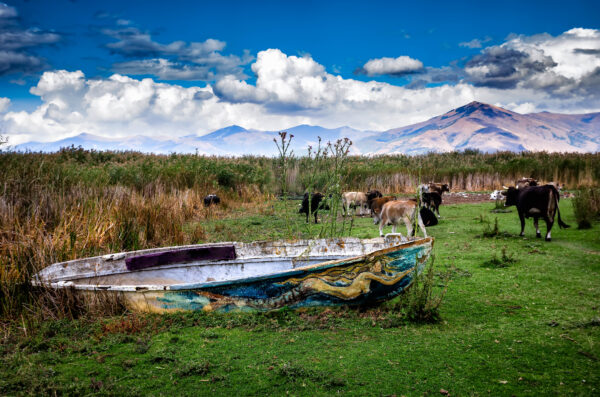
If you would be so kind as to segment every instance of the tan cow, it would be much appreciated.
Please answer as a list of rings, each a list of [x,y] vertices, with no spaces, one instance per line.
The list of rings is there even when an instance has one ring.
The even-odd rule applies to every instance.
[[[374,214],[374,222],[375,224],[379,223],[380,236],[383,236],[383,228],[389,224],[392,224],[392,233],[396,233],[396,228],[401,219],[405,223],[407,230],[407,236],[412,236],[414,227],[413,227],[415,216],[417,216],[418,225],[423,231],[425,237],[427,237],[427,232],[420,215],[416,201],[412,200],[398,200],[396,201],[390,201],[384,204],[379,214]]]
[[[374,224],[376,224],[380,221],[381,211],[383,207],[387,202],[396,200],[396,198],[392,196],[385,196],[387,197],[376,198],[370,201],[369,201],[371,208],[372,213],[374,222]]]
[[[344,192],[342,195],[342,202],[344,214],[348,215],[350,207],[354,206],[359,208],[358,213],[359,215],[363,215],[369,212],[368,206],[367,195],[362,192]]]

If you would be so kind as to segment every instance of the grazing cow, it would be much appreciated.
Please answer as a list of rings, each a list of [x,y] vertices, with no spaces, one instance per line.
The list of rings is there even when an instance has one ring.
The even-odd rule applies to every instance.
[[[313,194],[312,194],[310,202],[310,213],[313,213],[315,218],[315,224],[319,223],[318,222],[317,215],[321,202],[325,196],[318,192]],[[309,194],[308,192],[304,194],[303,199],[299,213],[306,213],[306,222],[309,223]]]
[[[533,217],[536,230],[536,237],[542,237],[538,225],[538,219],[543,218],[547,226],[546,241],[551,241],[551,231],[554,221],[555,213],[558,213],[558,219],[559,227],[564,228],[571,227],[562,221],[558,205],[559,201],[559,191],[552,185],[545,185],[543,186],[529,186],[518,189],[514,187],[510,187],[501,193],[506,197],[505,207],[515,205],[517,208],[521,224],[521,231],[520,235],[524,236],[525,218]]]
[[[220,203],[220,199],[217,195],[213,194],[209,194],[203,199],[205,208],[206,207],[208,207],[212,205],[216,205]]]
[[[538,186],[537,180],[536,180],[532,178],[523,178],[515,182],[516,188],[517,189],[521,189],[525,187],[532,186]]]
[[[342,204],[344,215],[348,215],[350,207],[359,207],[359,215],[362,215],[366,213],[368,208],[367,195],[362,192],[344,192],[342,195]]]
[[[426,208],[436,212],[438,217],[440,216],[439,209],[440,204],[441,205],[442,201],[441,194],[440,194],[436,192],[431,192],[429,193],[422,193],[421,201],[425,207]]]
[[[374,222],[375,224],[379,223],[380,236],[383,236],[383,227],[392,224],[392,233],[396,233],[396,228],[401,219],[405,223],[407,230],[407,235],[412,237],[414,230],[413,223],[416,215],[419,226],[423,231],[425,237],[428,236],[415,200],[396,200],[385,203],[379,212],[374,212]]]

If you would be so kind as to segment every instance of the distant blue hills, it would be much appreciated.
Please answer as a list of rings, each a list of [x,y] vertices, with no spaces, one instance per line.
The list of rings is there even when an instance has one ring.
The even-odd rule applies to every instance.
[[[293,136],[291,148],[296,155],[305,155],[309,145],[316,148],[320,136],[323,144],[347,137],[353,141],[352,154],[389,154],[394,153],[417,154],[433,151],[442,152],[469,148],[489,152],[504,150],[512,151],[595,152],[600,149],[600,113],[572,115],[545,112],[528,114],[521,114],[481,102],[473,102],[423,122],[382,132],[357,130],[349,127],[329,128],[301,124],[284,130]],[[236,124],[200,136],[192,135],[167,139],[161,139],[140,135],[121,139],[101,137],[87,133],[52,142],[29,142],[17,145],[14,150],[52,152],[71,146],[97,150],[138,151],[150,153],[196,153],[210,155],[229,155],[238,156],[248,154],[273,156],[278,153],[273,139],[279,139],[278,131],[264,131],[244,128]]]

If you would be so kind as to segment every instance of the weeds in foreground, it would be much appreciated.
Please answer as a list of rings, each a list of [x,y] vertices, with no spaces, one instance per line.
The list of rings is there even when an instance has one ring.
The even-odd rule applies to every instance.
[[[507,253],[506,247],[501,248],[501,255],[499,258],[496,252],[490,260],[484,262],[482,265],[483,267],[496,268],[503,268],[508,267],[516,263],[517,263],[517,259],[511,254]]]
[[[274,137],[273,141],[278,149],[279,154],[277,166],[278,168],[280,189],[285,208],[288,208],[289,192],[289,187],[288,176],[290,165],[290,161],[293,160],[293,150],[290,150],[290,146],[294,135],[283,132],[279,132],[279,142]],[[290,222],[288,210],[284,212],[286,227],[287,227],[288,235],[291,238],[293,234],[292,226]],[[310,210],[309,215],[310,217]]]
[[[327,182],[328,180],[327,192],[331,197],[330,217],[328,225],[324,221],[319,236],[322,237],[336,237],[343,236],[345,232],[345,218],[340,229],[338,230],[337,217],[340,212],[340,207],[344,183],[343,185],[344,178],[347,173],[347,165],[348,155],[352,142],[347,138],[339,139],[334,143],[328,142],[327,149],[330,155],[327,162]]]
[[[433,292],[436,286],[434,264],[435,257],[431,256],[431,261],[422,272],[418,274],[414,277],[413,281],[401,302],[404,314],[406,319],[412,322],[421,323],[434,323],[440,321],[440,308],[447,290],[448,278],[445,274],[442,278],[442,291],[435,296]]]
[[[491,237],[496,237],[500,234],[498,224],[498,218],[495,218],[494,225],[495,226],[491,227],[490,226],[489,222],[485,223],[484,229],[482,235],[484,237],[493,238]]]

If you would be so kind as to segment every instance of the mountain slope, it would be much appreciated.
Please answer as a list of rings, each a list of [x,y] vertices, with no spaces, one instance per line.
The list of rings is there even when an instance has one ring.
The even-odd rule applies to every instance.
[[[517,151],[558,151],[581,152],[598,151],[600,147],[600,114],[576,115],[564,115],[548,113],[540,113],[524,115],[494,106],[478,102],[473,102],[421,123],[386,131],[375,136],[360,141],[356,144],[375,154],[394,153],[421,153],[429,151],[449,151],[470,148],[491,152],[502,150]]]

